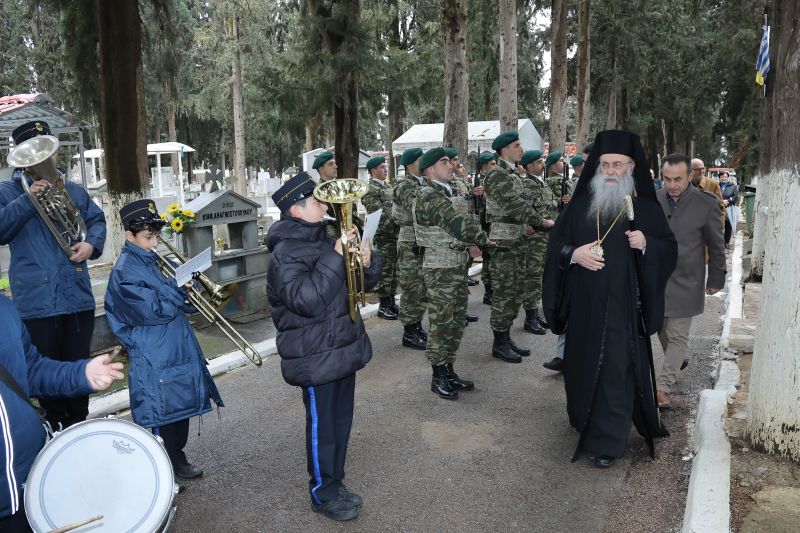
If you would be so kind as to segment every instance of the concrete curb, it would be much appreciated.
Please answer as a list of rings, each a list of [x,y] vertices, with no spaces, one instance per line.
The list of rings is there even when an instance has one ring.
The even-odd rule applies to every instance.
[[[88,418],[96,418],[120,412],[128,409],[130,400],[127,387],[107,395],[90,399]],[[214,377],[242,367],[247,366],[251,363],[244,354],[237,350],[219,356],[209,361],[209,371]],[[263,359],[277,354],[275,337],[271,337],[253,345]],[[379,304],[368,304],[360,310],[362,318],[365,321],[377,315]],[[482,264],[472,265],[467,274],[472,277],[482,272]]]
[[[740,370],[734,361],[721,360],[714,390],[702,390],[697,411],[694,435],[694,456],[690,478],[682,530],[683,533],[721,533],[730,531],[730,471],[731,453],[730,444],[724,427],[727,416],[728,398],[735,394],[740,378]],[[743,311],[742,269],[743,233],[737,232],[730,279],[728,283],[728,299],[720,345],[722,351],[728,347],[731,318],[741,318]]]

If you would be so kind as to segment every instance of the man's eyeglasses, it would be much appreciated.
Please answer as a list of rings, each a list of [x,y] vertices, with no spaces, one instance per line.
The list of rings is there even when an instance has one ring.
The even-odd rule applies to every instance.
[[[620,170],[624,168],[629,165],[634,164],[631,162],[621,162],[617,161],[612,163],[606,162],[600,162],[599,166],[603,170],[607,170],[611,169],[616,170]]]

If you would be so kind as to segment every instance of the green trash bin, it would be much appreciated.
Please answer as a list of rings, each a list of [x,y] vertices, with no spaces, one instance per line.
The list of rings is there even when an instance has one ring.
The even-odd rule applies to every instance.
[[[742,195],[744,202],[744,208],[746,220],[746,225],[749,232],[752,236],[754,228],[754,212],[756,192],[756,186],[749,184],[742,187],[745,191]]]

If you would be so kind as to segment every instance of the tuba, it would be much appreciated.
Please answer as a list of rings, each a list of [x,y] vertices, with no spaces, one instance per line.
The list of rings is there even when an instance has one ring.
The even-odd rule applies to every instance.
[[[10,150],[7,159],[10,166],[25,169],[21,180],[22,186],[38,213],[65,253],[69,256],[73,255],[72,244],[85,241],[87,230],[85,223],[81,217],[79,211],[67,193],[63,177],[58,170],[52,157],[59,149],[59,140],[53,135],[39,135],[21,143]],[[31,192],[27,178],[44,179],[51,183],[51,187],[39,192]]]
[[[215,283],[204,274],[194,277],[207,293],[208,299],[197,289],[193,287],[188,290],[188,300],[209,323],[217,326],[252,363],[260,367],[262,363],[262,359],[259,353],[221,314],[218,309],[224,306],[237,292],[237,287],[235,283],[220,285]],[[166,277],[175,277],[175,268],[166,256],[162,256],[154,247],[154,252],[161,270]],[[180,263],[185,263],[187,259],[165,240],[159,237],[159,242],[165,246],[169,251],[168,255],[172,256]]]
[[[318,200],[329,203],[334,208],[335,218],[339,221],[342,244],[342,253],[344,261],[348,296],[349,312],[352,321],[356,322],[357,310],[357,300],[360,299],[362,308],[366,303],[363,290],[364,284],[364,272],[360,254],[350,254],[346,234],[353,226],[352,220],[354,204],[368,191],[368,184],[358,179],[337,179],[328,181],[322,181],[315,187],[313,194]],[[360,236],[357,235],[355,244],[360,250],[361,244]]]

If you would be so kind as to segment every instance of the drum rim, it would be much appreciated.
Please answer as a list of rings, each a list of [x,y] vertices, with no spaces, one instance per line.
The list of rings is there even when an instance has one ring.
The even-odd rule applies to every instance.
[[[40,450],[30,468],[27,479],[23,486],[26,518],[33,528],[33,518],[31,517],[32,503],[40,501],[37,497],[35,500],[33,494],[38,491],[28,491],[28,483],[31,475],[39,464],[44,460],[44,451],[59,439],[72,429],[91,424],[121,423],[134,428],[139,433],[156,442],[167,458],[166,463],[169,467],[169,477],[172,481],[173,490],[167,490],[168,500],[156,525],[155,531],[159,531],[164,522],[168,518],[173,505],[176,492],[174,488],[174,473],[171,462],[167,455],[162,442],[146,428],[130,421],[114,417],[107,417],[82,421],[62,431],[56,433]],[[154,504],[158,503],[154,498]],[[154,508],[159,507],[155,504]],[[44,512],[39,514],[43,516]]]

